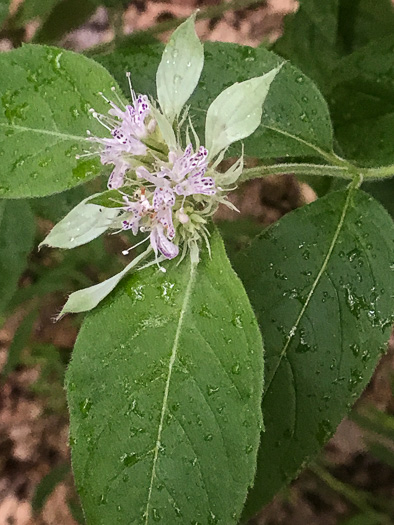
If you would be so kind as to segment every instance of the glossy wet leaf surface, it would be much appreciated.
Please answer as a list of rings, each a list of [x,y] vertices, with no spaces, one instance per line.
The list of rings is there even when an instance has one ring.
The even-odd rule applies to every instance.
[[[330,151],[332,147],[332,130],[327,105],[316,86],[305,75],[289,64],[285,64],[275,82],[275,88],[270,91],[266,100],[261,124],[253,135],[245,140],[245,155],[267,158],[278,156],[291,156],[318,155],[317,148]],[[212,43],[204,43],[205,57],[204,67],[199,84],[190,101],[193,120],[200,137],[203,137],[204,124],[207,109],[211,103],[223,90],[236,82],[240,82],[266,73],[281,64],[284,60],[273,53],[262,48],[255,49],[245,46],[218,42]],[[155,73],[161,57],[162,46],[137,46],[122,48],[110,55],[97,58],[115,77],[127,93],[125,71],[130,71],[134,87],[138,91],[155,96]]]
[[[285,58],[289,60],[318,83],[322,90],[325,91],[326,81],[330,76],[337,58],[338,14],[339,0],[323,1],[319,0],[302,0],[296,13],[286,16],[284,24],[284,33],[274,45],[275,51]]]
[[[236,267],[244,283],[264,336],[266,370],[265,391],[262,405],[266,430],[262,434],[259,452],[257,478],[248,500],[247,515],[255,512],[272,498],[279,489],[290,481],[321,448],[367,384],[389,338],[393,319],[394,259],[394,228],[390,216],[375,200],[359,190],[342,190],[287,215],[261,235],[236,261]]]
[[[2,200],[0,204],[0,288],[1,292],[0,297],[0,313],[3,313],[9,301],[12,297],[17,288],[18,281],[27,264],[27,257],[33,245],[35,230],[35,224],[34,217],[27,202],[23,201],[6,201]]]
[[[330,102],[338,140],[343,151],[347,158],[356,160],[364,165],[375,166],[394,163],[394,150],[392,146],[394,138],[394,96],[393,92],[394,74],[394,37],[390,36],[369,45],[341,60],[334,74],[331,89]]]
[[[19,49],[0,55],[0,65],[2,73],[0,81],[0,156],[2,167],[0,175],[0,195],[5,198],[43,196],[70,188],[98,175],[103,169],[98,157],[78,159],[74,157],[89,148],[90,143],[86,142],[86,129],[102,137],[108,132],[88,113],[92,106],[98,111],[106,112],[109,108],[98,92],[110,93],[110,89],[115,83],[106,70],[92,60],[68,51],[42,46],[26,45]]]
[[[130,277],[98,308],[87,318],[80,333],[67,376],[67,386],[71,417],[71,440],[74,472],[88,523],[102,524],[115,523],[175,523],[235,524],[241,511],[248,487],[253,479],[261,423],[260,410],[263,371],[261,339],[255,318],[241,284],[230,267],[220,238],[215,233],[211,241],[212,259],[205,257],[196,269],[187,259],[177,267],[174,263],[165,274],[152,267]]]

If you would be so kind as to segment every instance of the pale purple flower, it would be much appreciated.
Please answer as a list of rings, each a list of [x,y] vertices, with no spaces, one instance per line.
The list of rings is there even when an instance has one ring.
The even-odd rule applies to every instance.
[[[151,172],[144,166],[138,167],[135,171],[137,178],[141,180],[141,185],[144,189],[144,193],[136,201],[132,201],[127,197],[123,211],[127,214],[132,214],[122,221],[122,229],[131,229],[135,235],[138,230],[145,231],[150,231],[150,241],[156,255],[160,252],[164,257],[171,259],[177,256],[180,248],[173,241],[176,236],[173,209],[177,201],[177,197],[182,197],[179,202],[177,218],[180,224],[186,224],[189,219],[183,210],[183,206],[187,198],[197,194],[211,196],[217,192],[213,178],[204,176],[208,167],[207,161],[208,151],[201,146],[195,154],[190,143],[185,150],[181,153],[171,151],[168,156],[169,162],[156,161],[156,171]]]
[[[168,259],[172,259],[176,257],[179,253],[179,247],[168,239],[166,235],[162,224],[158,223],[152,230],[150,234],[150,243],[157,257],[159,251]]]
[[[135,201],[130,201],[129,197],[125,195],[123,197],[125,203],[122,209],[127,214],[131,214],[130,216],[128,215],[127,219],[122,219],[122,230],[131,230],[135,236],[138,232],[140,227],[140,223],[141,219],[149,213],[152,209],[151,205],[145,195],[146,194],[141,194],[139,200]]]
[[[142,140],[146,138],[155,129],[156,123],[151,114],[148,96],[140,94],[137,96],[131,86],[129,73],[127,75],[129,82],[133,105],[124,105],[118,96],[118,102],[119,106],[102,94],[103,97],[111,107],[107,115],[99,114],[92,109],[93,116],[111,133],[112,138],[101,138],[90,136],[89,140],[101,146],[98,152],[103,165],[113,164],[115,166],[107,184],[110,189],[118,189],[123,185],[125,174],[131,167],[126,157],[146,155],[147,151],[147,147]]]

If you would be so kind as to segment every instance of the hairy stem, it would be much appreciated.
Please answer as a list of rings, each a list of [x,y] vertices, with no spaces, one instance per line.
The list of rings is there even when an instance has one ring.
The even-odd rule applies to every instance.
[[[353,180],[356,175],[361,175],[364,180],[379,180],[389,178],[394,176],[394,166],[390,166],[377,168],[361,168],[348,164],[337,166],[308,163],[281,163],[276,164],[261,166],[245,169],[242,174],[239,180],[242,182],[255,178],[278,174],[312,175],[338,177],[346,179]]]
[[[240,177],[240,181],[246,181],[254,178],[277,174],[313,175],[328,176],[340,177],[348,179],[353,179],[353,175],[347,167],[313,164],[305,163],[307,164],[291,163],[283,163],[277,164],[256,167],[245,169]]]

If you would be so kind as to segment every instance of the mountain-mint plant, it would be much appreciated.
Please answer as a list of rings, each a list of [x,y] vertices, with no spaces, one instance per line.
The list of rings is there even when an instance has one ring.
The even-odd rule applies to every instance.
[[[281,67],[275,68],[263,76],[230,86],[213,101],[207,111],[204,146],[200,142],[185,104],[195,89],[203,66],[203,47],[194,31],[194,17],[191,17],[176,30],[164,51],[156,76],[159,107],[145,94],[135,94],[128,73],[131,101],[125,104],[113,88],[116,103],[101,94],[108,105],[108,114],[100,114],[91,108],[92,116],[107,130],[110,137],[96,137],[88,130],[88,141],[93,147],[76,158],[99,156],[102,164],[113,166],[108,182],[109,191],[85,200],[58,224],[41,244],[61,248],[69,248],[88,242],[109,228],[118,232],[130,231],[135,235],[142,233],[145,238],[137,244],[149,243],[142,256],[137,257],[121,272],[103,283],[72,294],[60,314],[90,310],[108,295],[127,271],[154,253],[153,261],[159,265],[162,261],[179,257],[179,264],[188,253],[193,264],[198,264],[200,249],[203,241],[209,252],[209,224],[220,203],[233,207],[226,197],[242,173],[243,161],[242,157],[223,174],[215,170],[231,144],[252,134],[260,123],[263,105],[271,85]],[[126,256],[133,247],[123,252]]]
[[[244,523],[313,460],[367,384],[389,338],[393,319],[394,259],[394,226],[388,212],[360,187],[363,181],[387,179],[394,174],[392,140],[387,139],[387,117],[379,100],[390,92],[380,87],[394,82],[394,63],[390,66],[393,42],[385,42],[385,61],[375,60],[375,45],[366,55],[373,68],[383,68],[375,87],[369,68],[364,68],[362,49],[339,64],[330,103],[334,104],[337,134],[335,138],[329,107],[316,85],[298,69],[267,49],[216,43],[199,43],[192,17],[177,28],[164,50],[160,44],[132,44],[95,58],[101,63],[63,49],[30,44],[0,55],[2,75],[0,79],[0,195],[2,312],[12,298],[34,235],[31,209],[40,209],[36,198],[58,193],[55,202],[64,202],[69,211],[67,188],[80,195],[80,202],[53,228],[40,245],[64,249],[77,248],[106,233],[119,234],[131,244],[116,259],[133,256],[120,272],[104,281],[71,294],[60,314],[90,311],[83,323],[66,376],[74,477],[88,525],[170,524],[225,525]],[[225,236],[231,264],[219,231],[212,219],[219,205],[232,206],[227,195],[245,180],[277,173],[304,175],[323,197],[286,215],[237,251],[237,223],[232,223]],[[375,113],[384,124],[377,137],[361,135],[364,147],[360,148],[358,126],[368,129]],[[107,189],[91,195],[83,184],[102,173]],[[368,98],[362,90],[352,97],[351,112],[339,102],[360,85],[368,87]],[[343,151],[358,153],[371,155],[366,162],[343,159]],[[222,159],[239,155],[230,168],[223,169]],[[244,169],[244,157],[254,157],[254,168]],[[125,97],[115,80],[128,89]],[[360,101],[362,118],[356,116]]]

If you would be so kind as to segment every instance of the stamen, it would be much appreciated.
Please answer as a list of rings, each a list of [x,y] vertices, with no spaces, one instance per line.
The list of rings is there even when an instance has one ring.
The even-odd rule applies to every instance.
[[[81,154],[77,154],[75,157],[77,160],[81,158],[85,158],[95,156],[98,154],[95,152],[86,152],[88,153]]]
[[[118,101],[124,109],[125,111],[126,109],[126,107],[124,103],[121,99],[115,87],[113,86],[111,89],[111,90],[114,94],[116,97]],[[112,105],[115,106],[113,102],[112,101]]]
[[[122,254],[126,256],[130,251],[146,242],[149,238],[149,236],[147,236],[147,237],[138,243],[127,249],[122,251]]]
[[[104,93],[100,91],[99,94],[105,101],[106,102],[109,104],[111,104],[111,101],[103,94]]]
[[[92,115],[99,123],[109,131],[111,132],[112,130],[108,125],[104,123],[101,119],[102,116],[97,113],[98,112],[93,112]]]
[[[131,75],[130,72],[126,72],[126,76],[128,80],[129,87],[131,96],[134,104],[136,103],[136,98],[135,93],[132,87],[131,79]]]

